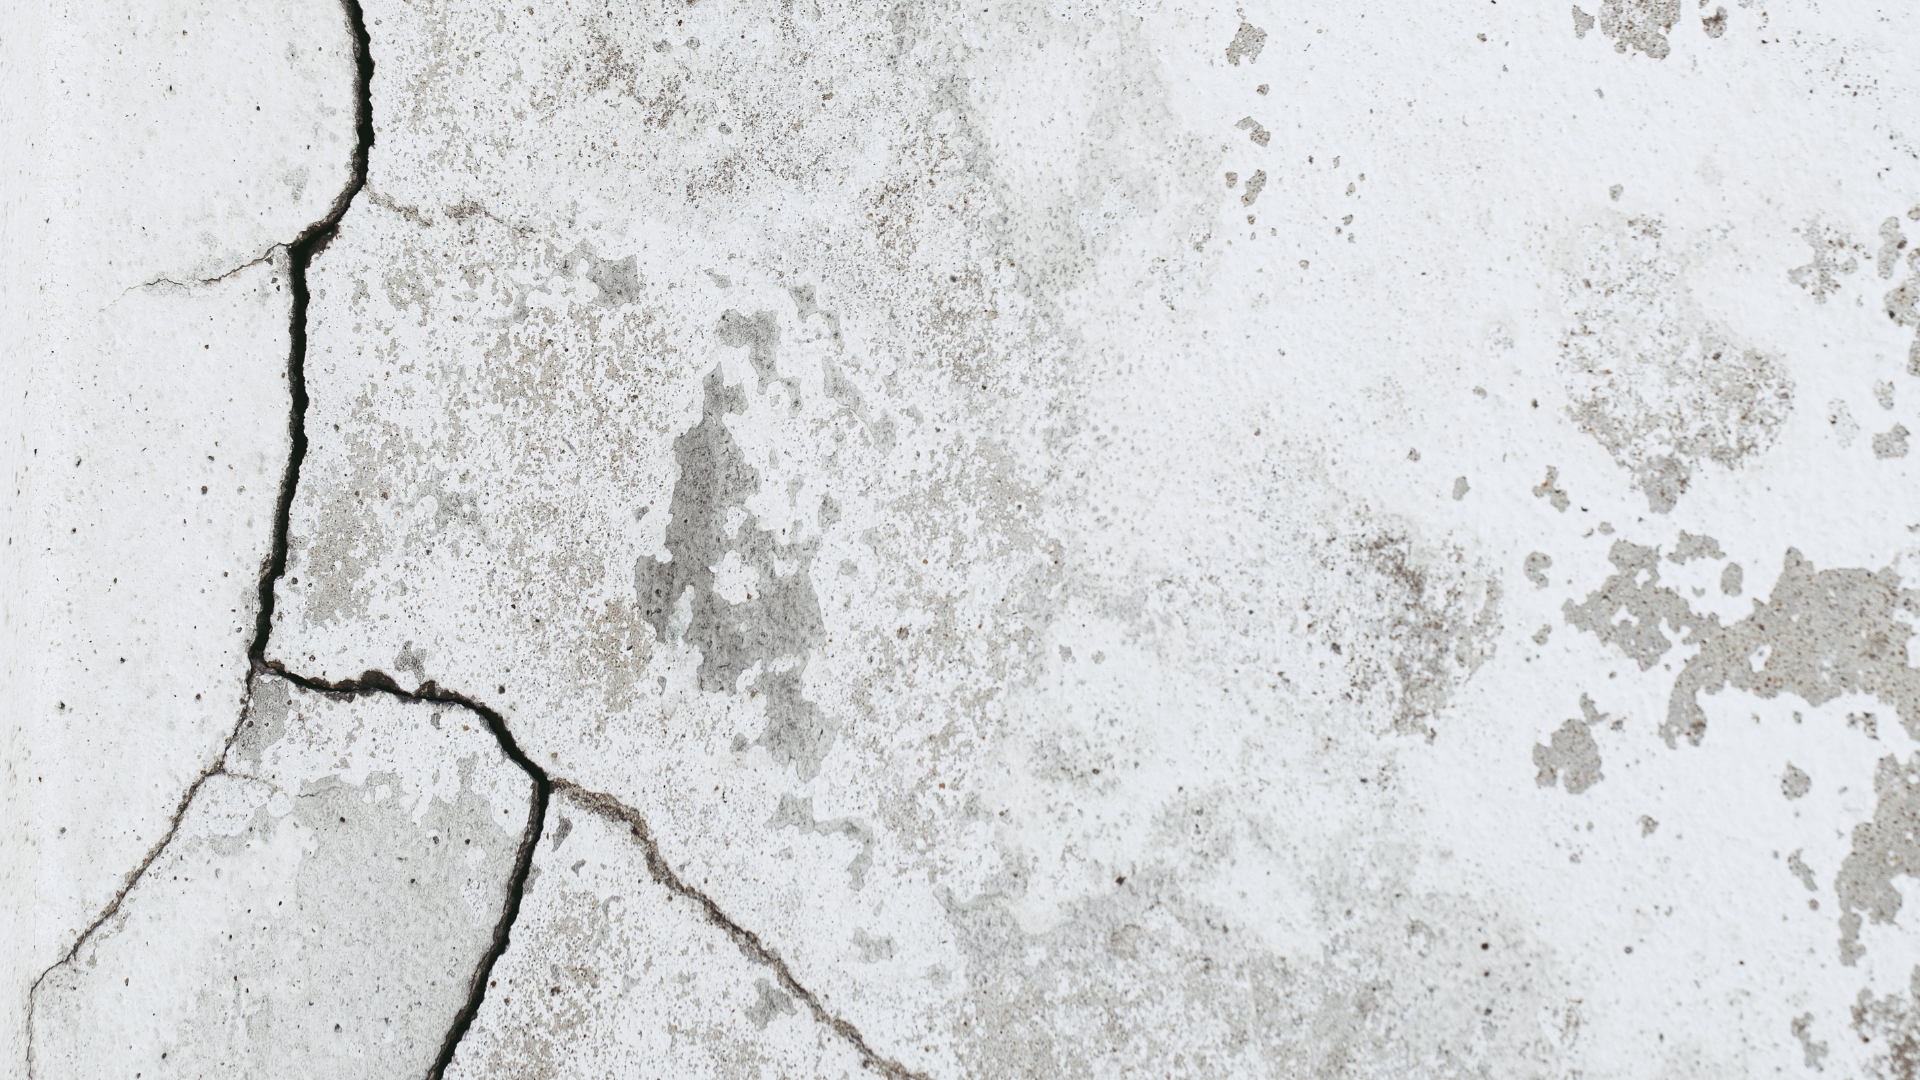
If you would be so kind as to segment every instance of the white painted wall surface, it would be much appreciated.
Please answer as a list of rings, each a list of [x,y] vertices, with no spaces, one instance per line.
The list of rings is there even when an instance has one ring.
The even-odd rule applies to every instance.
[[[22,1075],[836,1076],[1725,1077],[1802,1074],[1910,1078],[1919,1030],[1920,672],[1908,656],[1920,599],[1910,439],[1920,431],[1920,11],[1765,0],[1211,8],[1152,4],[313,3],[36,10],[7,31],[7,233],[6,849],[6,1061]],[[461,873],[393,871],[428,820],[486,804],[510,836]],[[401,782],[309,755],[296,777],[257,771],[297,740],[374,738]],[[232,801],[249,786],[370,807],[364,820]],[[251,918],[258,897],[285,894],[338,933]],[[225,973],[263,1000],[227,1010],[180,1003]],[[372,1005],[416,994],[408,1030],[382,1035]],[[218,868],[222,886],[175,882],[184,865]],[[191,945],[231,923],[250,945]]]

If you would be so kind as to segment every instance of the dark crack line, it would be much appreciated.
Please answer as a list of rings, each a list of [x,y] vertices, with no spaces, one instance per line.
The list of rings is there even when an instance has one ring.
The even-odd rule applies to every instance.
[[[275,661],[261,661],[263,670],[305,689],[333,697],[385,695],[408,701],[453,705],[467,710],[483,720],[497,741],[504,755],[528,775],[535,788],[526,829],[509,878],[506,902],[492,940],[474,976],[466,1000],[455,1018],[427,1075],[432,1080],[441,1080],[481,1007],[490,974],[510,943],[511,929],[517,920],[537,843],[544,830],[547,809],[554,786],[545,771],[521,750],[502,716],[492,708],[456,692],[442,689],[429,680],[413,691],[404,690],[390,676],[378,671],[366,671],[357,679],[330,682],[292,673]]]
[[[724,931],[750,960],[772,969],[785,992],[804,1001],[815,1020],[850,1042],[861,1055],[864,1066],[892,1080],[927,1080],[924,1074],[916,1073],[873,1050],[859,1031],[848,1021],[828,1011],[813,992],[800,984],[784,960],[761,941],[758,935],[735,922],[705,893],[685,883],[667,862],[641,813],[609,795],[593,791],[561,778],[553,786],[600,815],[626,823],[643,852],[647,867],[655,882],[700,907],[709,922]]]

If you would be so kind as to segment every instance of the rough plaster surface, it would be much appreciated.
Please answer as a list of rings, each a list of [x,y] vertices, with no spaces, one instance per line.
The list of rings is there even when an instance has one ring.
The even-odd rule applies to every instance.
[[[8,145],[32,151],[7,177],[9,408],[6,811],[6,1061],[35,1075],[1366,1077],[1918,1075],[1920,948],[1906,896],[1920,875],[1919,509],[1907,449],[1920,369],[1920,13],[1799,3],[1259,7],[800,2],[491,5],[318,0],[288,7],[35,9],[7,31]],[[433,841],[472,832],[481,857],[450,863]],[[432,873],[418,882],[381,860],[414,850]],[[250,918],[286,897],[298,919]]]

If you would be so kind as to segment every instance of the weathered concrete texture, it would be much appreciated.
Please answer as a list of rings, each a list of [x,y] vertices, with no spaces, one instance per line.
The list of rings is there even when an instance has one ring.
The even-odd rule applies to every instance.
[[[554,795],[510,944],[490,977],[485,1001],[445,1075],[463,1080],[509,1077],[536,1080],[581,1076],[719,1078],[849,1077],[866,1075],[857,1046],[815,1016],[783,987],[777,970],[756,960],[697,902],[654,879],[644,843],[611,800],[563,788]]]
[[[1920,13],[1618,0],[1551,10],[1459,0],[1393,9],[939,2],[535,4],[368,0],[367,180],[310,266],[294,336],[297,470],[261,660],[295,680],[372,694],[315,708],[366,716],[485,715],[474,753],[549,808],[523,878],[491,838],[471,922],[511,936],[440,934],[418,967],[437,994],[484,968],[473,1015],[421,1009],[411,1040],[352,1039],[361,1054],[445,1046],[459,1076],[853,1074],[927,1077],[1715,1077],[1908,1072],[1912,781],[1920,713],[1910,662],[1920,514],[1912,432],[1920,156],[1905,133],[1920,108]],[[42,984],[79,1015],[179,1032],[180,1054],[226,1062],[253,1029],[158,980],[265,987],[303,966],[342,972],[335,1011],[390,1018],[354,933],[198,928],[177,969],[142,913],[259,881],[366,881],[440,819],[339,812],[401,784],[373,766],[322,790],[333,819],[251,805],[217,838],[213,802],[266,785],[279,744],[253,728],[197,789],[181,833],[78,956]],[[389,910],[366,888],[313,901],[311,924],[417,937],[441,912]],[[257,1071],[336,1072],[325,1030],[291,1035]],[[76,855],[72,879],[114,881],[142,856]],[[37,727],[9,763],[67,754]],[[444,751],[391,748],[412,767]]]
[[[269,675],[256,678],[245,720],[219,771],[198,786],[173,835],[112,915],[39,982],[34,994],[31,1066],[35,1077],[382,1077],[422,1075],[435,1060],[494,937],[528,827],[534,785],[501,751],[490,730],[469,710],[378,695],[347,699],[305,691]]]

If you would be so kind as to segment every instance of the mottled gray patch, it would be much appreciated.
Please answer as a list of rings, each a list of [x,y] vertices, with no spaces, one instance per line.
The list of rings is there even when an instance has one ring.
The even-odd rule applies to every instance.
[[[1917,328],[1916,337],[1910,346],[1906,370],[1909,375],[1920,376],[1920,248],[1907,256],[1911,272],[1907,280],[1887,293],[1883,301],[1887,316],[1899,325]]]
[[[1717,39],[1723,36],[1727,27],[1728,14],[1724,6],[1716,6],[1714,15],[1702,17],[1702,28],[1709,38]]]
[[[842,406],[864,425],[876,449],[883,455],[892,449],[895,439],[895,428],[892,418],[886,414],[871,412],[856,385],[844,375],[830,358],[822,358],[823,390],[829,398]]]
[[[638,270],[637,255],[615,260],[601,258],[589,244],[581,243],[563,261],[575,269],[579,275],[594,284],[600,292],[595,304],[603,307],[616,308],[622,305],[637,303],[641,297],[643,284]]]
[[[1908,242],[1899,224],[1900,218],[1896,215],[1885,219],[1878,229],[1880,245],[1875,258],[1877,275],[1885,280],[1891,278],[1896,271],[1903,250],[1907,248]]]
[[[1794,800],[1805,796],[1811,789],[1811,778],[1808,774],[1789,762],[1783,774],[1781,783],[1783,794],[1788,800]]]
[[[1828,411],[1828,422],[1842,447],[1849,447],[1860,431],[1859,423],[1852,417],[1847,403],[1841,399],[1835,399],[1829,402]]]
[[[1466,476],[1460,476],[1455,479],[1452,489],[1452,497],[1454,501],[1460,501],[1469,493],[1470,487]]]
[[[1695,535],[1682,530],[1679,534],[1673,550],[1667,557],[1669,561],[1675,564],[1684,564],[1693,559],[1704,558],[1719,560],[1725,558],[1725,554],[1715,538],[1707,535]]]
[[[1235,35],[1225,50],[1225,54],[1230,63],[1237,67],[1243,58],[1250,64],[1255,61],[1264,47],[1268,34],[1263,30],[1243,21],[1239,25]]]
[[[1741,564],[1734,562],[1730,562],[1723,568],[1720,580],[1720,588],[1723,594],[1729,596],[1739,596],[1743,589],[1743,579],[1744,573]]]
[[[723,346],[747,348],[750,363],[755,373],[760,392],[764,393],[777,383],[787,386],[792,406],[797,407],[799,403],[799,379],[781,379],[777,370],[777,352],[780,336],[778,321],[772,312],[762,311],[749,316],[734,310],[729,310],[720,317],[716,337]]]
[[[1878,803],[1873,821],[1860,823],[1853,828],[1851,850],[1842,863],[1834,886],[1842,908],[1840,950],[1842,962],[1851,966],[1866,950],[1858,943],[1863,911],[1876,924],[1891,923],[1903,905],[1901,893],[1892,883],[1896,876],[1920,876],[1920,752],[1904,764],[1894,755],[1882,758],[1876,765],[1874,787]]]
[[[745,1010],[748,1017],[758,1029],[764,1030],[776,1014],[792,1016],[797,1012],[796,1005],[788,994],[776,988],[769,979],[761,978],[755,981],[757,1000]]]
[[[1569,416],[1631,474],[1656,514],[1670,511],[1705,462],[1731,469],[1770,446],[1791,408],[1793,386],[1781,361],[1757,349],[1738,345],[1727,330],[1700,318],[1680,275],[1679,263],[1664,250],[1662,223],[1643,216],[1599,232],[1578,265],[1561,271],[1562,297],[1572,321],[1561,340],[1561,368],[1569,379]]]
[[[1586,13],[1579,5],[1572,5],[1572,18],[1577,39],[1583,39],[1593,27],[1596,21],[1593,15]]]
[[[1876,403],[1884,410],[1891,410],[1895,403],[1895,388],[1891,380],[1878,380],[1873,387],[1873,393]]]
[[[1810,263],[1788,270],[1789,280],[1811,293],[1816,303],[1824,304],[1829,296],[1840,288],[1839,276],[1855,273],[1858,268],[1857,247],[1844,232],[1813,219],[1799,232],[1812,250]]]
[[[810,650],[825,639],[825,628],[810,575],[817,542],[778,544],[775,531],[742,523],[736,536],[728,534],[728,510],[742,507],[759,490],[759,473],[746,459],[725,423],[725,416],[745,409],[745,391],[727,385],[718,365],[705,377],[702,419],[674,442],[679,473],[671,498],[665,541],[667,562],[644,556],[636,562],[635,579],[640,611],[661,639],[678,638],[701,653],[697,679],[701,691],[741,692],[740,679],[754,672],[754,692],[766,702],[767,726],[759,741],[781,764],[793,763],[804,780],[815,776],[838,727],[803,695],[802,678]],[[714,570],[731,551],[758,574],[757,586],[742,603],[732,605],[714,591]],[[746,333],[758,323],[740,318],[733,324],[750,348],[759,338]],[[684,629],[672,624],[676,607],[685,603],[690,613]]]
[[[1920,965],[1910,972],[1909,994],[1905,996],[1896,993],[1877,998],[1866,988],[1861,989],[1851,1012],[1853,1029],[1862,1044],[1871,1048],[1865,1074],[1866,1080],[1916,1080],[1920,1075]],[[1820,1043],[1820,1056],[1825,1056],[1825,1043]]]
[[[853,889],[857,891],[864,887],[866,873],[871,868],[874,837],[871,827],[862,822],[847,817],[819,822],[814,816],[812,797],[800,798],[790,794],[783,794],[779,805],[767,824],[772,829],[793,828],[821,835],[843,834],[860,844],[861,850],[846,868]]]
[[[1608,556],[1617,571],[1578,605],[1566,600],[1561,609],[1569,625],[1593,634],[1603,642],[1615,646],[1646,670],[1652,667],[1673,645],[1662,628],[1663,624],[1680,636],[1682,644],[1706,639],[1719,629],[1717,615],[1698,616],[1679,593],[1660,584],[1658,549],[1616,539]]]
[[[1544,572],[1553,565],[1553,559],[1542,552],[1535,551],[1526,556],[1523,566],[1524,575],[1537,589],[1548,587],[1549,581]]]
[[[424,650],[413,650],[413,641],[405,641],[394,662],[395,670],[413,674],[417,683],[426,681],[426,654]]]
[[[1550,638],[1552,629],[1551,625],[1544,624],[1530,637],[1536,645],[1545,645]]]
[[[1267,182],[1267,176],[1263,170],[1257,169],[1247,178],[1241,200],[1244,206],[1250,206],[1254,204]]]
[[[1902,424],[1896,423],[1891,430],[1883,434],[1874,434],[1871,440],[1873,453],[1877,459],[1905,458],[1909,452],[1908,439],[1910,432]]]
[[[265,750],[279,741],[285,734],[291,692],[289,684],[280,678],[254,678],[246,713],[233,742],[232,753],[235,759],[257,770]]]
[[[1624,194],[1624,185],[1616,183],[1609,186],[1608,192],[1610,201],[1618,202]]]
[[[890,937],[873,938],[856,927],[851,936],[851,942],[859,952],[859,960],[864,963],[873,963],[888,960],[894,956],[896,949],[895,941]]]
[[[1818,892],[1818,885],[1815,873],[1802,859],[1803,849],[1797,849],[1787,858],[1787,867],[1803,885],[1806,890],[1812,892]]]
[[[1535,744],[1532,754],[1537,770],[1536,782],[1539,787],[1551,787],[1563,779],[1566,792],[1577,795],[1604,779],[1598,747],[1591,735],[1591,727],[1607,719],[1607,715],[1598,712],[1589,696],[1583,694],[1581,700],[1582,718],[1568,720],[1551,736],[1548,744]]]
[[[1646,815],[1642,815],[1638,820],[1641,830],[1642,837],[1651,836],[1657,829],[1660,823],[1655,819]]]
[[[1665,35],[1678,20],[1680,13],[1680,0],[1602,0],[1597,19],[1602,33],[1613,40],[1616,52],[1625,53],[1629,46],[1656,60],[1665,58],[1671,49]]]
[[[1901,617],[1920,613],[1920,593],[1903,588],[1894,568],[1817,570],[1797,549],[1787,550],[1782,572],[1766,605],[1756,601],[1750,615],[1720,630],[1716,618],[1681,614],[1700,629],[1701,650],[1687,662],[1675,682],[1662,734],[1671,746],[1679,733],[1698,745],[1706,727],[1706,717],[1696,698],[1700,692],[1714,693],[1728,685],[1766,699],[1790,692],[1815,707],[1846,693],[1869,693],[1896,707],[1909,733],[1920,739],[1920,670],[1907,666],[1907,646],[1914,628]]]
[[[1264,147],[1270,144],[1271,133],[1253,118],[1249,116],[1243,118],[1233,126],[1239,130],[1249,130],[1249,140],[1257,145]]]
[[[561,813],[556,815],[557,823],[552,832],[550,845],[553,850],[558,850],[572,831],[574,826],[572,819]]]
[[[1822,1063],[1829,1051],[1828,1045],[1823,1041],[1819,1042],[1814,1041],[1812,1035],[1812,1014],[1809,1012],[1793,1019],[1790,1025],[1790,1032],[1801,1044],[1803,1052],[1803,1065],[1818,1071],[1823,1071],[1824,1067]]]
[[[1546,476],[1542,483],[1531,489],[1535,498],[1548,498],[1552,506],[1558,511],[1563,513],[1567,511],[1571,504],[1568,494],[1558,486],[1558,471],[1556,466],[1548,466]]]

